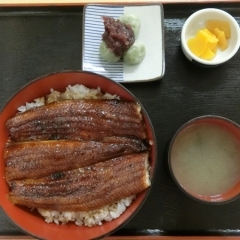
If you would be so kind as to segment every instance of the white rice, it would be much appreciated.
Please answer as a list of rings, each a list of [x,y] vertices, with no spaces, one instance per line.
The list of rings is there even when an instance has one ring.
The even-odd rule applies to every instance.
[[[95,89],[91,89],[86,87],[85,86],[80,84],[78,84],[71,86],[72,85],[67,86],[65,92],[61,93],[52,89],[50,89],[50,94],[45,97],[41,97],[34,100],[33,102],[29,103],[27,101],[26,105],[22,106],[18,108],[18,111],[23,112],[30,109],[34,107],[38,107],[47,104],[45,103],[49,103],[62,100],[67,100],[76,99],[74,100],[81,99],[121,99],[116,95],[112,95],[108,93],[103,94],[100,88]]]
[[[102,225],[103,221],[108,221],[108,222],[119,217],[126,209],[131,203],[135,196],[131,196],[121,200],[117,202],[106,206],[100,209],[89,211],[79,211],[75,212],[65,211],[61,212],[57,211],[52,211],[40,209],[38,209],[38,212],[45,218],[45,222],[50,223],[61,224],[65,224],[69,222],[75,222],[76,225],[81,226],[85,226],[90,227],[98,225]]]
[[[119,217],[126,209],[131,203],[136,196],[131,196],[126,198],[112,204],[106,206],[100,209],[89,211],[80,211],[76,212],[62,211],[64,212],[46,210],[42,209],[38,209],[38,212],[45,218],[45,222],[50,223],[61,224],[65,224],[69,222],[75,222],[76,225],[81,226],[85,226],[90,227],[98,225],[102,225],[103,221],[111,221]],[[72,86],[70,85],[67,87],[65,92],[61,93],[50,88],[50,94],[45,97],[41,97],[36,99],[32,102],[28,103],[25,105],[18,108],[18,111],[23,112],[32,108],[44,105],[53,102],[62,100],[73,99],[121,99],[116,95],[112,95],[108,93],[103,94],[100,88],[94,89],[87,88],[83,85],[78,84]]]

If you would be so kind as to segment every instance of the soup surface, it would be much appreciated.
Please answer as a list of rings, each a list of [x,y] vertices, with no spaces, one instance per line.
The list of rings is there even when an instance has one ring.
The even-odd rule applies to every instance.
[[[210,123],[200,123],[190,126],[177,137],[173,146],[171,159],[173,172],[176,178],[185,190],[198,195],[209,196],[215,196],[225,192],[239,181],[240,177],[240,143],[236,136],[234,135],[228,130],[221,126]]]

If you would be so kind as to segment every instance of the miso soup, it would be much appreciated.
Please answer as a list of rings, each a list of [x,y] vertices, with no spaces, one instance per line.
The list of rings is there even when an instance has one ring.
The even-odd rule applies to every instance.
[[[187,128],[176,138],[172,148],[171,158],[172,170],[176,178],[184,189],[189,192],[199,195],[208,196],[215,196],[223,193],[238,183],[240,179],[240,143],[236,136],[228,130],[222,126],[210,123],[196,123]]]

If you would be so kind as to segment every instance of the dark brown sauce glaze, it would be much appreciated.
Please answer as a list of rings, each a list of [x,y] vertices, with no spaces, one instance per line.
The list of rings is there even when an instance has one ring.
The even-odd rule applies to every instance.
[[[111,100],[65,100],[48,104],[44,106],[34,108],[20,114],[15,115],[6,122],[6,126],[9,132],[9,140],[4,149],[4,154],[6,178],[11,189],[8,196],[10,201],[15,204],[44,209],[64,211],[85,211],[97,209],[121,199],[137,194],[150,186],[148,170],[149,150],[146,128],[139,104],[133,101]]]
[[[139,193],[148,187],[149,187],[150,183],[148,179],[148,166],[146,163],[148,160],[148,152],[141,153],[136,153],[122,156],[103,162],[98,163],[90,166],[61,173],[57,173],[55,176],[51,175],[43,178],[18,180],[11,182],[11,190],[9,194],[9,198],[12,203],[23,205],[30,207],[34,207],[46,209],[62,211],[87,211],[97,209],[123,198]]]
[[[90,141],[84,142],[80,141],[66,140],[42,141],[35,141],[12,143],[5,147],[4,149],[5,169],[7,181],[10,181],[19,179],[34,178],[42,177],[51,174],[53,178],[58,178],[59,173],[73,169],[87,166],[119,156],[131,153],[144,151],[148,150],[148,144],[140,139],[135,139],[119,137],[111,137],[113,138],[106,139],[101,142]]]
[[[52,103],[47,105],[32,109],[20,114],[17,114],[7,121],[6,126],[10,134],[11,139],[15,141],[49,140],[69,139],[74,140],[90,141],[92,140],[101,141],[106,137],[111,137],[115,136],[124,137],[135,137],[145,139],[146,137],[146,132],[145,125],[142,118],[140,105],[136,102],[115,100],[66,100]]]

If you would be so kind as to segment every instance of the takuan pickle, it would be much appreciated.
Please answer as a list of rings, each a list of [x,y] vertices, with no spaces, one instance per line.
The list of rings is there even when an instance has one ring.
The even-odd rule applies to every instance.
[[[218,48],[223,51],[227,49],[228,45],[227,38],[228,40],[231,36],[231,32],[229,23],[225,21],[217,20],[210,20],[206,21],[206,28],[202,29],[198,31],[195,37],[189,39],[187,43],[189,48],[193,54],[205,60],[212,60],[216,55],[217,50]]]

